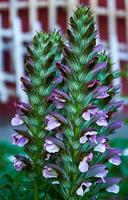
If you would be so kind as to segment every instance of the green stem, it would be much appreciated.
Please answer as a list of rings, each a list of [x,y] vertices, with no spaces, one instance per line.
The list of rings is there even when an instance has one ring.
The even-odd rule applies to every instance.
[[[36,182],[35,184],[34,187],[35,185],[34,196],[34,200],[39,200],[39,197],[38,186]]]

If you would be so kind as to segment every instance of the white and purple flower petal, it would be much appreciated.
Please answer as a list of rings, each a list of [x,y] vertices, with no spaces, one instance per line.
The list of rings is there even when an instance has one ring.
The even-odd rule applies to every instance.
[[[46,178],[57,178],[58,176],[58,174],[56,170],[51,167],[48,166],[44,166],[43,172],[43,176]]]
[[[87,84],[87,88],[92,88],[97,86],[100,82],[101,81],[95,80],[91,80],[93,81],[89,81]]]
[[[87,179],[88,178],[93,177],[101,178],[102,179],[106,176],[107,172],[106,167],[104,164],[98,164],[91,166],[86,174]]]
[[[107,187],[106,188],[107,193],[108,192],[117,194],[119,191],[119,186],[118,185],[121,180],[121,178],[107,178],[106,181],[106,183],[105,183]]]
[[[106,191],[110,193],[115,193],[115,194],[119,193],[119,186],[116,184],[113,185],[106,188]]]
[[[83,112],[82,117],[84,120],[89,121],[93,115],[95,115],[99,109],[98,108],[97,106],[90,106]]]
[[[79,167],[78,168],[80,172],[84,173],[88,171],[89,167],[89,166],[86,159],[84,159],[79,163]]]
[[[88,112],[92,115],[96,115],[99,110],[99,108],[95,106],[91,106],[88,108]]]
[[[94,151],[104,153],[106,150],[106,145],[104,144],[99,144],[95,146]]]
[[[44,148],[47,152],[52,153],[54,153],[59,152],[60,148],[51,140],[50,139],[46,139],[44,144]]]
[[[107,127],[108,125],[108,124],[107,120],[105,116],[103,116],[99,118],[96,122],[97,125],[100,126]]]
[[[98,52],[102,50],[103,47],[102,44],[99,44],[95,46],[93,50],[94,52]]]
[[[107,160],[112,164],[116,165],[117,166],[121,164],[121,158],[120,157],[122,153],[123,152],[119,149],[115,148],[110,148],[109,145],[106,151],[103,155],[103,159],[107,161]]]
[[[79,142],[80,140],[80,144],[85,144],[88,140],[87,136],[85,134],[81,137],[80,138]]]
[[[101,171],[95,175],[96,178],[100,178],[102,181],[103,182],[105,183],[105,179],[104,179],[106,176],[108,172],[106,169],[101,169]]]
[[[44,128],[49,131],[50,131],[54,129],[59,127],[60,125],[61,127],[61,124],[56,118],[51,115],[47,115],[46,118],[47,126]]]
[[[109,159],[109,161],[110,163],[115,165],[118,166],[121,164],[121,159],[119,155],[115,155]]]
[[[89,138],[89,139],[91,143],[93,143],[97,144],[97,137],[98,136],[94,135]]]
[[[82,117],[84,120],[89,121],[91,118],[91,116],[89,112],[87,111],[85,112],[83,112]]]
[[[97,87],[94,92],[95,94],[96,92],[96,98],[99,99],[103,99],[108,97],[110,95],[107,93],[109,88],[106,86],[99,86],[101,87]]]
[[[12,161],[13,161],[13,164],[17,172],[18,171],[22,171],[26,166],[26,163],[22,160],[17,158],[19,157],[15,156]]]
[[[90,107],[86,108],[82,115],[82,118],[87,121],[90,121],[91,117],[95,117],[97,118],[96,123],[98,126],[102,126],[104,127],[108,126],[108,120],[107,122],[108,115],[105,114],[107,113],[102,110],[98,110],[100,109],[96,106],[88,106]]]
[[[69,96],[64,92],[58,89],[53,89],[53,90],[50,96],[49,95],[49,100],[54,102],[56,105],[56,106],[58,109],[63,108],[63,104],[68,100],[70,100]]]
[[[98,144],[94,147],[94,151],[98,152],[103,153],[105,152],[108,146],[107,143],[107,139],[103,138],[99,143],[100,144]],[[98,140],[97,138],[97,143],[99,139],[100,141],[100,137]]]
[[[24,123],[20,116],[21,115],[15,114],[15,117],[12,118],[11,123],[12,126],[18,126],[23,124]]]
[[[13,143],[14,144],[20,147],[21,147],[25,146],[28,142],[29,141],[27,137],[26,137],[21,134],[16,134],[18,133],[12,135]]]
[[[88,162],[92,161],[93,157],[93,153],[90,153],[85,157]]]
[[[96,131],[90,129],[90,130],[87,131],[86,129],[87,132],[86,132],[81,136],[79,141],[80,141],[81,144],[87,143],[85,142],[89,140],[92,142],[97,143],[96,141],[96,137],[97,133]]]
[[[88,171],[89,167],[88,161],[89,162],[92,160],[93,156],[93,155],[94,154],[90,153],[88,155],[84,157],[82,161],[79,163],[79,168],[78,166],[79,171],[83,173]]]
[[[76,191],[77,195],[80,196],[84,196],[85,193],[89,192],[89,190],[92,184],[91,182],[86,182],[82,183],[78,189]]]
[[[99,63],[94,66],[93,73],[97,73],[105,68],[106,68],[107,64],[107,62],[101,62],[103,63]]]

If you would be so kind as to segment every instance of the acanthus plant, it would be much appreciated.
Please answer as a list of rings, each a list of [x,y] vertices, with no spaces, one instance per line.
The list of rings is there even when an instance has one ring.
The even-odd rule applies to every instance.
[[[106,193],[118,193],[120,178],[112,178],[109,173],[112,164],[118,166],[121,162],[121,150],[110,146],[109,141],[109,136],[114,133],[116,129],[120,128],[122,124],[120,121],[114,121],[115,115],[122,102],[113,99],[119,89],[112,86],[112,80],[117,77],[117,72],[111,73],[112,63],[109,57],[106,53],[101,51],[101,44],[96,45],[96,41],[97,33],[94,26],[94,21],[92,11],[87,7],[79,6],[70,19],[70,28],[67,32],[67,37],[65,45],[58,33],[52,33],[48,35],[41,33],[36,36],[33,41],[33,48],[29,50],[30,59],[33,63],[27,62],[27,77],[21,77],[22,87],[27,93],[29,100],[29,105],[22,103],[16,104],[17,110],[17,114],[12,120],[12,125],[20,125],[24,122],[28,128],[28,132],[21,130],[16,130],[17,133],[13,135],[13,142],[19,146],[23,145],[28,157],[23,157],[19,155],[14,158],[14,165],[17,171],[29,169],[27,173],[34,174],[32,177],[35,182],[35,199],[40,199],[39,194],[41,188],[36,188],[42,180],[42,189],[45,193],[44,199],[59,199],[70,200],[85,199],[98,200],[106,198]],[[56,35],[58,39],[51,39]]]
[[[23,77],[21,77],[21,87],[26,93],[28,97],[29,104],[22,102],[15,103],[16,110],[16,114],[12,119],[11,123],[15,128],[15,132],[12,136],[13,144],[24,148],[25,155],[16,155],[13,160],[15,169],[18,171],[26,171],[28,179],[25,179],[28,181],[27,185],[31,185],[26,189],[33,192],[29,198],[39,199],[40,194],[45,196],[48,189],[47,184],[42,175],[42,169],[44,166],[45,159],[47,158],[47,152],[43,151],[43,147],[47,133],[45,125],[45,120],[47,113],[51,112],[53,108],[53,105],[49,104],[49,96],[51,92],[61,80],[61,76],[59,76],[58,72],[55,68],[55,62],[61,58],[61,50],[63,46],[63,42],[62,38],[59,33],[55,31],[49,34],[40,32],[33,38],[32,45],[28,49],[29,54],[26,60],[25,69],[26,75]]]

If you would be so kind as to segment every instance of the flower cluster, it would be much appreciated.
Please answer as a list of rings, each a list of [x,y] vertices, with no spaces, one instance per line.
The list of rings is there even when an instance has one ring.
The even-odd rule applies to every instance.
[[[62,199],[79,199],[85,195],[87,199],[97,199],[102,198],[101,193],[118,193],[120,178],[109,178],[110,164],[117,166],[121,164],[121,150],[110,147],[109,136],[115,130],[121,127],[122,123],[119,121],[114,122],[114,114],[122,104],[122,102],[113,102],[113,97],[116,93],[116,88],[113,87],[111,83],[115,76],[111,72],[111,62],[109,57],[102,50],[101,44],[96,45],[96,32],[94,26],[94,21],[91,10],[83,7],[78,7],[70,21],[71,28],[67,32],[67,44],[63,44],[60,55],[60,61],[55,57],[61,45],[54,44],[49,36],[43,36],[43,45],[42,42],[42,36],[35,39],[33,43],[34,49],[28,49],[33,65],[28,62],[26,66],[28,76],[21,78],[22,84],[22,88],[28,95],[30,101],[30,105],[22,102],[16,104],[16,114],[12,120],[12,125],[17,126],[25,124],[29,131],[16,129],[16,133],[12,135],[13,140],[13,144],[23,147],[27,153],[27,157],[19,156],[14,158],[14,166],[18,172],[26,168],[30,167],[34,172],[39,171],[38,177],[41,176],[45,184],[47,179],[50,186],[54,185],[53,190],[61,190],[58,192],[62,195]],[[60,44],[63,42],[58,39]]]

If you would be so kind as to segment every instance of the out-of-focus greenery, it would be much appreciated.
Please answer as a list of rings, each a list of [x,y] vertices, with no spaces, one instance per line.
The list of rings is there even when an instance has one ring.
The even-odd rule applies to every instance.
[[[114,176],[118,176],[122,178],[122,180],[120,184],[120,193],[117,195],[116,200],[128,200],[128,139],[124,138],[121,138],[117,139],[113,139],[112,144],[113,147],[121,148],[123,152],[122,153],[122,162],[120,166],[118,168],[113,166],[112,171],[112,175]]]
[[[24,200],[33,199],[33,184],[27,180],[25,175],[22,171],[21,173],[15,171],[13,164],[10,160],[10,157],[13,155],[23,153],[20,148],[17,147],[8,143],[0,143],[0,200]],[[119,194],[115,196],[114,200],[128,200],[128,155],[123,155],[122,158],[122,163],[118,168],[113,166],[112,171],[112,175],[115,176],[123,178],[120,184],[120,192]],[[112,146],[115,147],[121,148],[122,150],[128,153],[128,139],[124,138],[125,139],[114,139],[112,142]],[[43,195],[42,198],[40,195],[40,199],[43,199]]]
[[[11,157],[18,154],[24,154],[23,150],[20,148],[9,143],[4,142],[0,142],[0,200],[36,200],[36,198],[34,196],[35,183],[33,181],[34,178],[30,177],[28,179],[28,176],[22,171],[23,172],[18,172],[14,169],[13,164],[12,160],[11,162]],[[45,200],[43,199],[50,200],[62,200],[61,196],[56,192],[57,193],[54,192],[49,188],[52,194],[46,195],[45,190],[44,192],[42,187],[40,190],[39,197],[40,200]],[[40,177],[40,182],[38,182],[39,185],[43,184],[41,183],[42,177]]]
[[[26,184],[29,184],[28,180],[26,180],[26,177],[24,173],[22,172],[23,173],[16,172],[10,159],[11,159],[12,154],[13,155],[22,153],[20,149],[8,143],[5,143],[1,142],[0,145],[0,200],[20,200],[31,199],[31,195],[33,195],[28,192],[30,191],[26,191]]]

